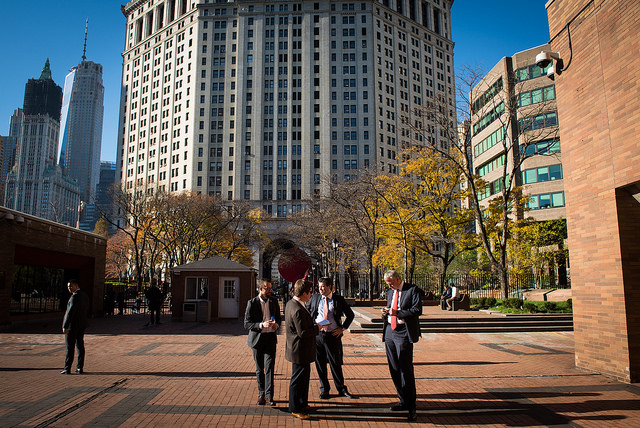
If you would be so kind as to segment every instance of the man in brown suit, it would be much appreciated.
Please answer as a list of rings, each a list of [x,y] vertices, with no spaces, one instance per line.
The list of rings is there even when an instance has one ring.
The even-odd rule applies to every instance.
[[[286,346],[285,358],[292,363],[292,372],[289,390],[289,411],[298,419],[310,419],[309,413],[308,399],[311,365],[315,361],[316,353],[316,342],[315,338],[318,332],[318,326],[314,322],[305,306],[311,297],[313,285],[300,278],[294,285],[293,297],[287,304],[285,308]]]

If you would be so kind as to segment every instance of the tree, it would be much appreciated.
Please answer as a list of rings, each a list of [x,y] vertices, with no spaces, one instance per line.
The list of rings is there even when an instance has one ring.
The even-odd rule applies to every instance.
[[[107,242],[105,274],[107,278],[118,278],[119,282],[123,280],[125,276],[128,276],[129,270],[129,260],[132,253],[131,242],[123,231],[118,231],[115,235],[109,238]]]
[[[537,142],[547,140],[551,146],[557,137],[557,122],[546,122],[552,103],[546,102],[534,103],[522,109],[523,83],[515,76],[507,76],[505,83],[502,78],[491,74],[484,76],[480,70],[467,67],[461,75],[457,76],[457,117],[460,127],[454,120],[452,95],[439,94],[434,102],[427,102],[424,109],[406,111],[401,120],[409,139],[406,144],[423,147],[448,159],[453,167],[463,176],[470,191],[470,202],[474,213],[476,230],[493,270],[499,277],[503,299],[508,297],[508,268],[507,250],[512,222],[522,216],[521,165],[532,153]],[[501,148],[501,157],[495,159],[501,170],[501,177],[494,182],[488,183],[479,180],[472,157],[472,136],[480,132],[483,124],[498,121],[500,130],[492,143]]]
[[[410,235],[417,249],[422,251],[440,262],[441,271],[440,290],[444,289],[447,271],[456,258],[462,254],[478,247],[480,243],[472,229],[473,215],[473,209],[461,205],[460,201],[465,200],[469,197],[469,191],[464,188],[462,178],[455,166],[451,164],[450,157],[446,157],[439,153],[422,148],[412,150],[407,153],[408,160],[403,164],[401,175],[412,177],[416,187],[415,194],[418,200],[413,203],[422,208],[422,216],[413,229],[409,229]],[[459,154],[455,152],[449,156],[454,157]]]
[[[108,239],[109,237],[108,224],[107,220],[103,217],[101,217],[95,224],[93,233],[99,235],[100,235]]]

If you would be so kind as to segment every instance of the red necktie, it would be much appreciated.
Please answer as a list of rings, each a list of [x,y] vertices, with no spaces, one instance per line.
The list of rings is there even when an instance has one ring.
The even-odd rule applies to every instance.
[[[324,307],[323,305],[323,319],[328,319],[328,312],[329,314],[328,307],[328,300],[325,295],[323,298]]]
[[[398,296],[399,292],[398,290],[394,290],[394,295],[392,303],[392,309],[396,311],[397,311],[398,307]],[[391,315],[391,328],[395,330],[397,326],[397,316],[395,315]]]

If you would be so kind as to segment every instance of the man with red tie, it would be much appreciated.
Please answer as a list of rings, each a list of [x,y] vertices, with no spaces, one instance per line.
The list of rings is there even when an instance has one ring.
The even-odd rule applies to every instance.
[[[413,284],[405,283],[394,269],[384,273],[384,280],[391,287],[387,295],[387,307],[382,309],[383,321],[383,336],[390,373],[399,397],[399,402],[391,407],[392,411],[408,410],[408,420],[413,421],[417,420],[416,407],[416,389],[413,362],[413,344],[419,341],[420,333],[419,317],[422,313],[421,290]]]

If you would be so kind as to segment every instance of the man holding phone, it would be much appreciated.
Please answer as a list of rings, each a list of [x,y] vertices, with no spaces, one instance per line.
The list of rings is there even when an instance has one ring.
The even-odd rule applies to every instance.
[[[249,300],[245,311],[244,326],[249,330],[248,339],[248,344],[252,349],[256,368],[256,372],[259,394],[257,404],[275,406],[275,402],[273,398],[274,388],[274,373],[277,337],[276,333],[281,323],[281,313],[279,304],[276,298],[271,296],[272,285],[268,279],[258,279],[258,286],[259,295]]]

